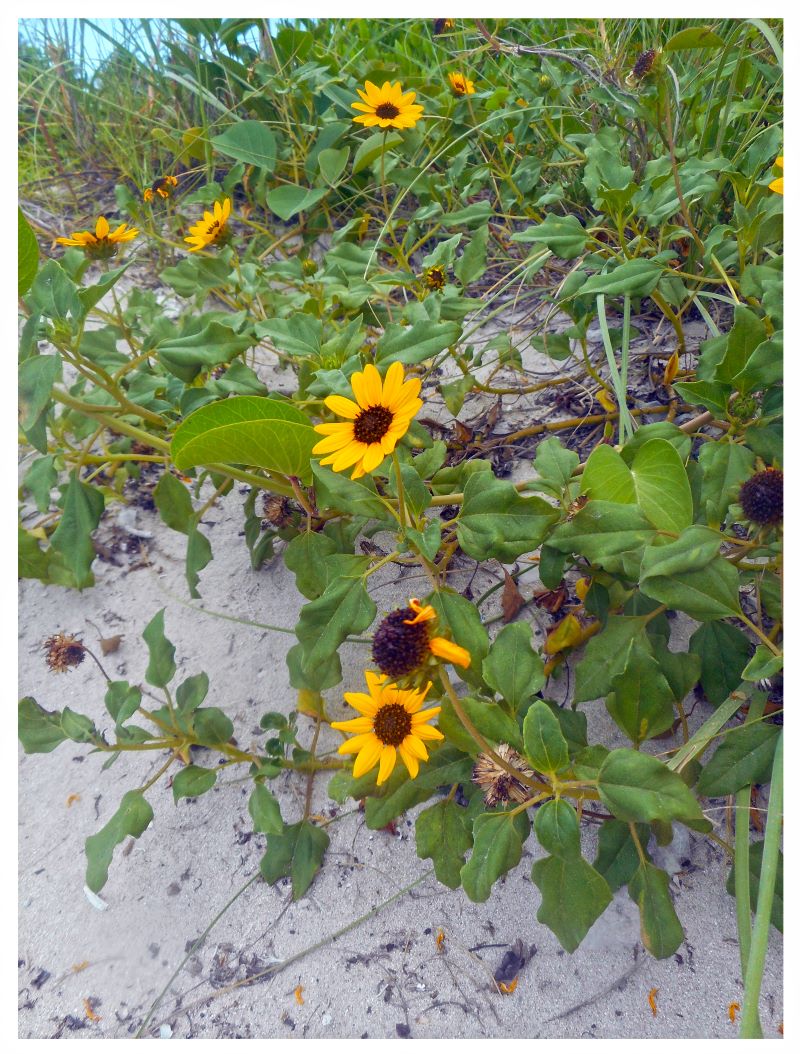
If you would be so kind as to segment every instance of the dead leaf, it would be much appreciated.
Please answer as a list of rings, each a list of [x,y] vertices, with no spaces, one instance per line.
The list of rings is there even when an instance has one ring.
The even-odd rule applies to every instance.
[[[100,641],[101,652],[103,656],[105,656],[116,652],[119,648],[124,635],[119,634],[108,638],[101,638]]]
[[[504,624],[510,622],[519,612],[525,603],[524,599],[515,581],[508,571],[504,569],[504,575],[505,579],[502,593],[501,604]]]

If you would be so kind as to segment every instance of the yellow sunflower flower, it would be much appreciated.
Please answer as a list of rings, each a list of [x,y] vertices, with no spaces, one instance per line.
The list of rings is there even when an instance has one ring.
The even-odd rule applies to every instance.
[[[365,91],[356,90],[363,101],[351,103],[351,107],[362,112],[352,120],[368,127],[407,129],[413,128],[423,113],[423,106],[414,103],[416,93],[412,91],[404,94],[399,81],[393,84],[387,81],[379,88],[370,81],[365,81]]]
[[[431,655],[445,661],[465,668],[470,666],[471,656],[466,649],[443,637],[431,635],[432,624],[437,618],[435,609],[430,605],[422,605],[418,599],[411,598],[407,607],[397,609],[385,617],[378,627],[373,637],[372,656],[382,673],[395,678],[406,676],[423,666]]]
[[[422,406],[422,402],[418,397],[421,385],[419,378],[404,379],[403,366],[395,361],[389,368],[383,381],[375,366],[369,363],[362,372],[355,372],[350,380],[356,401],[337,395],[329,395],[324,404],[337,415],[346,418],[346,422],[326,423],[315,426],[315,431],[326,437],[314,446],[312,454],[325,455],[320,461],[320,465],[331,465],[333,471],[342,471],[354,466],[351,478],[356,479],[376,469],[387,455],[392,453],[397,443],[405,434],[413,418]]]
[[[421,708],[431,683],[422,690],[401,690],[394,684],[386,684],[387,677],[366,670],[365,676],[369,693],[345,693],[344,698],[361,716],[351,720],[331,723],[331,728],[356,734],[339,746],[339,754],[357,754],[352,775],[357,779],[379,764],[377,784],[381,785],[389,778],[396,764],[398,753],[413,780],[419,772],[419,761],[428,761],[428,753],[424,741],[443,740],[442,732],[427,723],[440,712],[441,707]]]
[[[55,240],[57,244],[82,248],[88,255],[99,258],[107,258],[116,255],[118,244],[130,241],[139,234],[138,229],[128,227],[126,223],[121,224],[111,232],[108,222],[104,216],[100,216],[97,220],[94,232],[88,230],[73,233],[71,237],[60,237]]]
[[[769,185],[769,189],[783,196],[784,192],[783,183],[784,185],[784,178],[782,174],[781,176],[772,181]],[[774,162],[774,166],[779,168],[783,172],[783,156],[779,156]]]
[[[461,96],[473,94],[475,93],[474,83],[463,74],[458,72],[449,72],[448,77],[451,88],[456,95]]]
[[[170,197],[174,189],[178,184],[177,178],[171,175],[158,178],[154,181],[150,187],[146,188],[143,194],[143,198],[145,202],[151,202],[156,195],[164,199],[166,199]]]
[[[231,198],[226,198],[221,202],[215,202],[213,214],[206,209],[203,220],[190,227],[190,236],[185,236],[184,241],[190,244],[190,252],[198,251],[207,247],[218,241],[225,230],[226,224],[231,212]]]

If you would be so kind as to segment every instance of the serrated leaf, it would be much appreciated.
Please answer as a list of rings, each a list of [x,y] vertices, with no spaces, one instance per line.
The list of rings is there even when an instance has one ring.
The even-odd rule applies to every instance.
[[[601,766],[598,778],[598,789],[603,803],[619,819],[632,822],[660,820],[700,821],[704,819],[698,803],[680,776],[670,770],[658,759],[632,749],[621,748],[611,751]]]
[[[483,675],[487,684],[502,696],[515,712],[541,689],[545,682],[544,665],[540,656],[532,647],[532,626],[527,623],[517,623],[503,628],[492,643],[489,654],[483,663]]]
[[[326,832],[307,821],[303,821],[284,827],[280,833],[267,835],[268,845],[260,864],[260,870],[266,882],[272,884],[282,877],[290,877],[292,885],[292,900],[297,901],[306,893],[319,869],[330,841]]]
[[[253,821],[255,831],[269,835],[280,835],[283,829],[283,822],[279,805],[275,797],[263,784],[257,783],[252,792],[248,804],[248,810]]]
[[[642,863],[630,881],[628,887],[630,896],[638,905],[640,912],[642,941],[649,952],[657,959],[663,959],[673,955],[684,939],[683,929],[675,911],[669,892],[669,877],[666,872],[648,863]]]
[[[415,827],[417,855],[422,859],[432,859],[437,879],[450,889],[457,889],[461,883],[460,873],[465,861],[465,854],[472,846],[472,828],[467,810],[453,801],[445,800],[422,811],[417,818]]]
[[[550,928],[564,948],[570,953],[577,948],[593,924],[605,910],[613,897],[607,882],[588,862],[579,855],[566,858],[553,856],[534,862],[530,876],[542,894],[542,902],[537,914],[537,920]]]
[[[487,900],[495,881],[517,865],[521,857],[523,843],[529,832],[529,821],[524,813],[513,817],[508,813],[488,813],[477,816],[473,826],[473,850],[469,860],[461,870],[461,880],[466,894],[472,902],[482,902]]]
[[[86,839],[85,848],[87,860],[86,885],[95,893],[99,893],[108,879],[108,872],[113,856],[114,849],[127,837],[139,838],[153,820],[153,810],[140,790],[128,791],[124,796],[117,811],[100,831]]]

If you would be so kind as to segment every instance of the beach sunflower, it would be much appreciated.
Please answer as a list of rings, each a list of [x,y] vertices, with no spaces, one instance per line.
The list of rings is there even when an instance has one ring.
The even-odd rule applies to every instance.
[[[191,245],[190,252],[199,251],[217,242],[223,234],[231,211],[231,198],[226,198],[221,202],[215,201],[213,215],[209,210],[205,210],[203,220],[190,227],[190,235],[183,240]]]
[[[783,174],[772,181],[769,185],[769,189],[783,196],[784,190],[783,188],[784,180]],[[783,173],[783,156],[779,156],[774,162],[774,166],[779,168]]]
[[[416,93],[412,91],[404,94],[399,81],[393,84],[387,81],[380,88],[371,82],[365,81],[365,91],[357,89],[359,95],[363,101],[351,103],[351,107],[362,112],[352,120],[368,127],[407,129],[413,128],[423,113],[423,106],[414,103]]]
[[[444,268],[440,265],[435,265],[426,269],[423,275],[423,279],[427,288],[432,291],[439,291],[443,289],[446,283],[446,276]]]
[[[475,93],[474,83],[466,77],[463,73],[457,72],[449,72],[448,77],[452,91],[458,96],[470,95]]]
[[[465,668],[470,666],[471,656],[467,650],[443,637],[431,635],[437,616],[434,608],[430,605],[422,605],[418,599],[411,598],[407,607],[397,609],[385,617],[378,627],[373,638],[372,655],[375,662],[383,673],[394,678],[406,676],[422,666],[432,656]]]
[[[412,780],[417,777],[420,762],[429,760],[425,741],[442,740],[445,736],[428,722],[440,712],[440,707],[421,709],[431,682],[422,690],[402,690],[392,683],[386,683],[388,677],[366,670],[365,677],[369,693],[345,693],[344,698],[361,716],[350,720],[330,723],[332,728],[355,734],[340,745],[339,754],[357,754],[352,775],[357,778],[379,765],[377,784],[381,785],[388,779],[394,769],[398,754],[404,763]]]
[[[434,35],[439,35],[446,31],[454,29],[455,23],[455,19],[434,19],[433,26],[433,31]]]
[[[329,395],[324,404],[337,415],[348,420],[344,422],[326,423],[315,426],[315,431],[326,437],[314,446],[312,454],[325,455],[319,464],[332,466],[333,471],[342,471],[354,465],[351,478],[356,479],[376,469],[387,455],[392,453],[397,443],[406,433],[413,418],[423,405],[418,396],[422,384],[418,378],[405,379],[402,364],[395,362],[389,368],[383,381],[376,367],[369,363],[363,371],[352,374],[351,383],[355,401],[339,395]]]
[[[103,215],[97,219],[94,232],[88,230],[74,233],[69,237],[60,237],[56,239],[56,243],[68,246],[74,246],[84,249],[87,254],[96,258],[108,258],[116,255],[119,244],[129,241],[136,237],[139,233],[138,229],[128,227],[126,223],[121,224],[111,232],[107,219]]]
[[[153,182],[150,187],[146,188],[143,194],[143,198],[145,202],[151,202],[156,195],[164,199],[166,199],[170,197],[174,189],[178,184],[177,178],[171,175],[160,177]]]

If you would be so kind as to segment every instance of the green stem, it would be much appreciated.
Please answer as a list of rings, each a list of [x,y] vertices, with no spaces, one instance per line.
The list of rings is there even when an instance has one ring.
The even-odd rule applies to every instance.
[[[735,829],[734,868],[736,911],[742,978],[746,980],[751,943],[751,921],[749,859],[750,837],[749,833],[750,821],[750,804],[751,786],[748,784],[737,792],[735,799]]]
[[[404,489],[398,456],[396,450],[392,454],[396,480],[398,500],[399,518],[400,525],[404,532],[406,525],[406,511],[404,495]]]
[[[783,817],[783,755],[782,751],[783,735],[782,731],[777,744],[773,765],[757,904],[745,980],[745,988],[739,1038],[758,1038],[762,1036],[758,1011],[758,1005],[768,944],[778,865]]]

